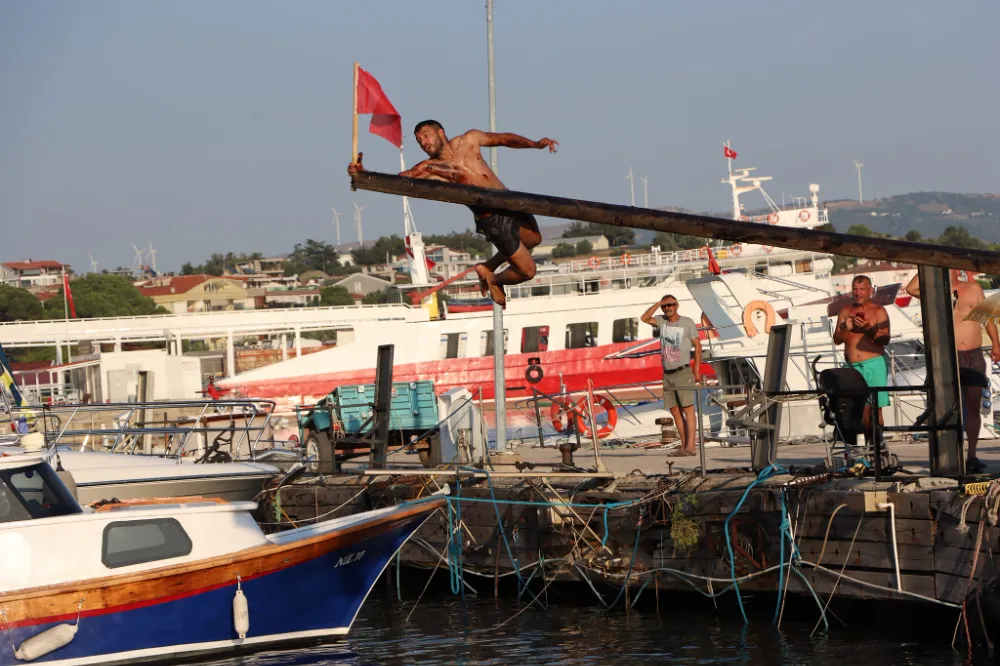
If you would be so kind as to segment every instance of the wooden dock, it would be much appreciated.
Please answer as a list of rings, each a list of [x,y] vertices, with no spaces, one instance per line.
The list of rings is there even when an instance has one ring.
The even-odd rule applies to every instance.
[[[956,607],[994,582],[1000,543],[996,512],[1000,486],[987,497],[991,483],[966,486],[947,479],[900,475],[878,484],[868,478],[793,475],[779,472],[761,477],[736,471],[703,478],[684,470],[668,475],[623,475],[593,479],[549,477],[541,471],[494,478],[464,476],[459,490],[456,475],[337,476],[306,479],[284,488],[261,510],[273,529],[425,497],[447,483],[450,487],[451,509],[434,515],[401,551],[401,563],[407,567],[461,569],[465,583],[484,594],[499,578],[516,577],[537,594],[550,580],[574,581],[591,586],[605,602],[626,587],[629,595],[651,584],[659,591],[698,591],[713,597],[733,591],[734,578],[739,591],[807,595],[826,603],[828,598],[887,599]]]

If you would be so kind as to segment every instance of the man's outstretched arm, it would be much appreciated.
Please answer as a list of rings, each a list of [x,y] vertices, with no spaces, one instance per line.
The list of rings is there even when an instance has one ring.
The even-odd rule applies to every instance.
[[[549,148],[549,152],[556,152],[558,142],[548,138],[543,138],[537,141],[512,133],[501,133],[485,132],[478,130],[469,130],[463,137],[482,147],[489,147],[493,146],[515,148],[531,148],[538,149]]]

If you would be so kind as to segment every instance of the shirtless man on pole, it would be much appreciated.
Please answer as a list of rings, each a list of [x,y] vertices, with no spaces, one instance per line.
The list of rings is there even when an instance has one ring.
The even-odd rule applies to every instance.
[[[491,133],[473,129],[449,139],[440,123],[433,120],[425,120],[416,125],[414,132],[416,140],[430,158],[399,174],[406,177],[438,180],[493,189],[507,189],[482,157],[481,148],[494,146],[542,149],[547,148],[554,153],[559,142],[546,138],[534,141],[513,133]],[[477,231],[485,236],[498,250],[496,255],[475,267],[480,281],[481,292],[485,296],[487,292],[496,303],[505,307],[506,298],[503,286],[518,284],[534,278],[536,267],[530,252],[542,239],[534,215],[490,210],[470,206],[473,212]],[[353,174],[363,170],[360,159],[348,167],[348,173]],[[500,273],[494,273],[505,261],[510,265]]]
[[[834,336],[834,344],[844,344],[844,354],[848,366],[857,369],[870,387],[875,386],[883,387],[888,385],[888,368],[884,358],[885,347],[890,339],[890,322],[885,308],[871,301],[873,287],[869,276],[857,275],[852,282],[853,303],[840,311]],[[889,405],[888,392],[877,392],[875,402],[878,412],[878,423],[883,424],[882,408]],[[865,404],[863,416],[866,443],[871,444],[871,404]]]
[[[982,325],[974,321],[965,321],[965,317],[986,298],[984,291],[977,281],[969,280],[967,272],[953,269],[951,275],[954,329],[958,362],[961,374],[963,413],[968,449],[966,468],[970,473],[983,472],[986,465],[975,456],[981,425],[980,405],[983,391],[991,388],[986,372],[986,363],[982,348]],[[996,325],[991,323],[984,326],[992,344],[991,357],[994,362],[1000,361],[1000,339]],[[906,292],[916,298],[920,297],[919,276],[915,275],[906,287]]]

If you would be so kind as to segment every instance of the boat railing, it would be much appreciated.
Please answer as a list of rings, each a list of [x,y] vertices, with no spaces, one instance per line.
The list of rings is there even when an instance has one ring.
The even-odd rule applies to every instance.
[[[195,400],[113,403],[52,404],[12,406],[10,410],[11,422],[21,431],[33,429],[43,434],[47,445],[106,451],[111,453],[142,454],[177,459],[194,458],[197,463],[218,460],[255,460],[259,449],[274,444],[274,430],[271,421],[275,406],[274,400],[236,399],[231,400]],[[163,418],[158,421],[153,412],[162,412]]]

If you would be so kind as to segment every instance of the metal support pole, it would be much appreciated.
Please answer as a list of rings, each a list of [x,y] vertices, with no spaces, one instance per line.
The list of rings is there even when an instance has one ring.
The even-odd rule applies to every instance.
[[[227,365],[226,369],[227,377],[233,377],[235,374],[235,355],[234,336],[232,330],[227,334],[226,349],[226,359]]]
[[[280,341],[282,361],[288,361],[287,333],[280,333]]]
[[[505,351],[503,329],[503,312],[500,306],[494,302],[493,308],[494,370],[495,374],[494,389],[495,398],[496,444],[498,450],[507,449],[506,424],[506,400],[504,363]],[[493,49],[493,0],[487,0],[487,36],[489,115],[489,132],[496,132],[496,110],[495,75]],[[496,173],[498,168],[496,147],[490,147],[490,161],[492,170]]]
[[[922,321],[924,328],[924,340],[928,394],[927,400],[930,413],[929,452],[931,476],[964,475],[965,469],[961,392],[954,330],[950,279],[947,269],[919,265],[918,270]],[[979,406],[971,405],[970,410]]]
[[[695,401],[697,425],[698,441],[700,468],[700,477],[705,479],[707,472],[707,465],[704,436],[703,421],[702,401],[704,393],[701,383],[697,383],[695,390]],[[686,425],[690,428],[690,423]]]
[[[302,348],[301,345],[301,328],[295,328],[294,332],[295,336],[294,341],[295,342],[296,358],[300,357]]]

